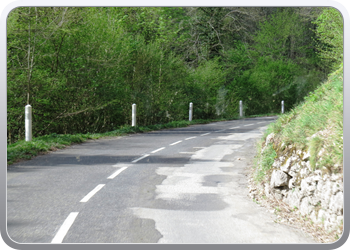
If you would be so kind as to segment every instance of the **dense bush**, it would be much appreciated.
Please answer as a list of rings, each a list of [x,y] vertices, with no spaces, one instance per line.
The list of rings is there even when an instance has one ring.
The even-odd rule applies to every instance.
[[[7,23],[7,112],[7,136],[9,145],[24,137],[24,106],[29,103],[33,108],[33,137],[54,133],[63,134],[107,132],[131,122],[131,104],[137,103],[138,125],[148,125],[188,119],[188,106],[191,101],[194,105],[194,119],[228,118],[238,115],[238,101],[243,99],[246,116],[271,112],[279,112],[281,99],[285,101],[287,111],[302,100],[305,95],[316,88],[329,71],[317,53],[317,48],[322,48],[324,58],[328,55],[325,51],[337,53],[335,61],[339,61],[339,49],[335,50],[338,43],[334,43],[325,35],[332,25],[326,22],[334,11],[323,8],[194,8],[132,7],[114,8],[22,7],[11,11]],[[337,32],[340,31],[337,18]]]

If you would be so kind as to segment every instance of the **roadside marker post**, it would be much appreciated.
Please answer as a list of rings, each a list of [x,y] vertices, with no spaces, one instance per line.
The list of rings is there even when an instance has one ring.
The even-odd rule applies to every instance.
[[[32,141],[32,108],[29,104],[25,106],[25,141]]]
[[[281,106],[281,112],[283,115],[284,111],[284,101],[282,99]]]
[[[136,104],[132,104],[132,125],[133,127],[136,126]]]
[[[240,117],[243,117],[243,107],[242,100],[240,100],[239,103],[239,109]]]
[[[192,121],[193,113],[193,105],[192,101],[189,105],[189,121]]]

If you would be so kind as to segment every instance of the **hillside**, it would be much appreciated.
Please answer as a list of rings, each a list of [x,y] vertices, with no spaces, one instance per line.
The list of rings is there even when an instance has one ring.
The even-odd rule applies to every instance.
[[[258,152],[252,175],[250,189],[251,197],[258,202],[274,208],[274,212],[279,215],[279,222],[299,225],[314,236],[319,242],[333,242],[341,236],[343,221],[343,69],[341,68],[330,75],[327,81],[306,97],[304,102],[285,114],[281,115],[277,121],[269,126],[262,140],[258,144]]]

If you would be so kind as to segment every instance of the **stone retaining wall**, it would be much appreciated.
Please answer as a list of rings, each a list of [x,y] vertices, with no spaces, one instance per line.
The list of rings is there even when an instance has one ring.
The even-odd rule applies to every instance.
[[[264,191],[266,196],[274,195],[278,199],[289,205],[292,208],[298,208],[301,214],[310,218],[313,222],[323,226],[328,231],[338,230],[343,222],[343,174],[332,174],[319,170],[313,171],[310,165],[309,159],[310,153],[294,149],[289,145],[290,152],[288,156],[284,155],[277,156],[272,166],[272,171],[269,182],[265,183],[265,187]],[[261,150],[263,151],[269,143],[273,143],[273,133],[266,138],[265,147]]]

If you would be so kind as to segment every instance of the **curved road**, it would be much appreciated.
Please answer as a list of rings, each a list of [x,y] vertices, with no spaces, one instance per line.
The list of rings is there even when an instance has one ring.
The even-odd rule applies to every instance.
[[[194,125],[190,127],[164,130],[141,134],[91,141],[37,157],[29,161],[19,163],[9,166],[7,177],[7,226],[9,238],[18,243],[184,243],[316,243],[310,238],[288,226],[274,223],[275,216],[256,204],[248,197],[247,182],[247,167],[254,155],[255,143],[262,135],[267,125],[276,119],[275,117],[263,117],[212,123],[204,125]]]

